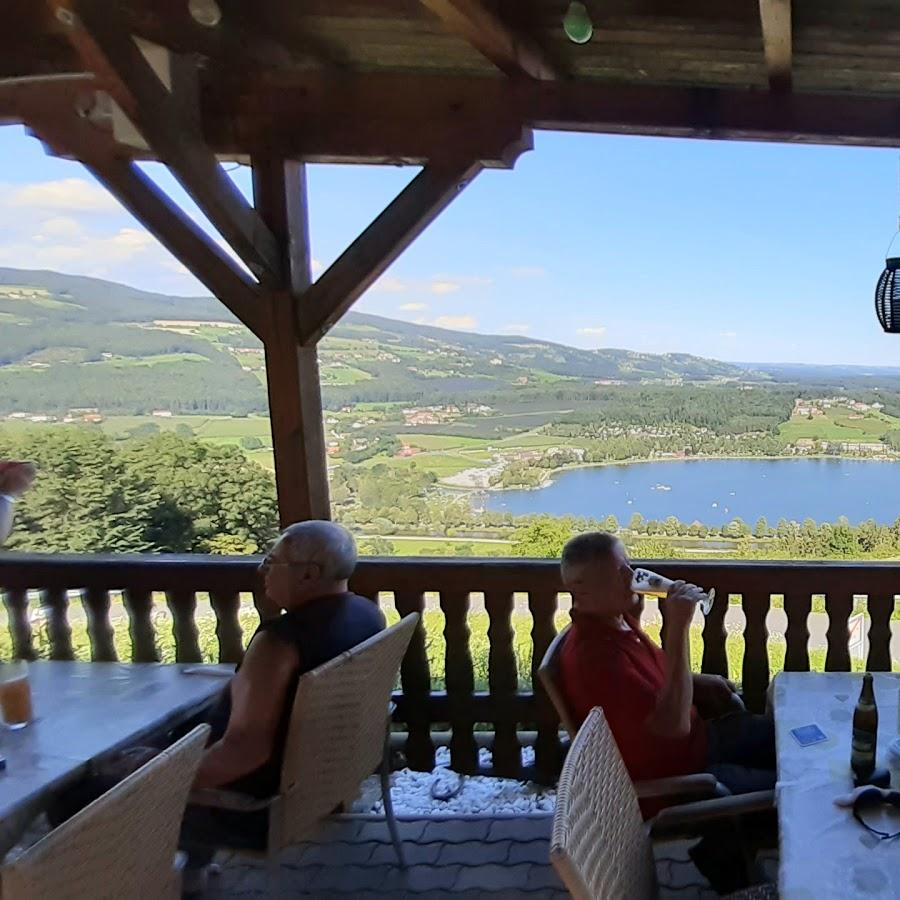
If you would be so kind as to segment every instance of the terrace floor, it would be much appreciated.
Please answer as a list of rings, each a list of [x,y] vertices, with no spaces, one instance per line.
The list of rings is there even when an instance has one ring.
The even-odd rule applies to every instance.
[[[384,897],[411,898],[471,897],[495,900],[525,896],[560,898],[568,896],[549,863],[548,850],[552,816],[546,814],[525,816],[434,818],[402,818],[399,824],[409,867],[404,871],[398,867],[384,820],[367,816],[338,818],[329,823],[317,838],[284,854],[279,897],[354,898]],[[689,842],[665,844],[658,870],[663,900],[710,900],[715,897],[686,855]],[[264,863],[234,856],[222,859],[222,874],[212,879],[203,900],[267,897],[267,883]]]

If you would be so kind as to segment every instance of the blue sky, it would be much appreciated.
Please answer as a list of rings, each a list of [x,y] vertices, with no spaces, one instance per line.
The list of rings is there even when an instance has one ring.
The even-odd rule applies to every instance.
[[[898,154],[885,150],[537,133],[534,151],[523,155],[513,171],[484,171],[392,267],[358,304],[360,311],[487,333],[517,333],[583,347],[613,346],[651,352],[682,351],[729,360],[900,365],[900,337],[883,336],[874,315],[871,295],[898,217]],[[75,163],[46,157],[40,144],[18,127],[0,128],[0,198],[6,213],[0,221],[0,265],[47,268],[108,278],[167,293],[200,293],[205,291]],[[415,173],[415,169],[317,166],[308,170],[315,270],[327,265]],[[159,166],[148,169],[180,201],[185,195]],[[249,173],[239,169],[232,176],[246,191]]]

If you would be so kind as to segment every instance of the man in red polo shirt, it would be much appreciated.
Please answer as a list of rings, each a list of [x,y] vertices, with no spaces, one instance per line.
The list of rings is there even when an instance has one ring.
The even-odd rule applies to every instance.
[[[772,788],[775,780],[774,727],[770,718],[747,713],[732,684],[720,676],[692,674],[690,667],[689,629],[700,588],[678,581],[670,592],[666,615],[669,631],[665,653],[642,632],[635,612],[640,613],[631,586],[633,572],[623,545],[614,535],[598,532],[581,535],[569,541],[562,553],[562,581],[573,597],[572,627],[561,652],[561,689],[575,720],[580,724],[594,706],[602,707],[630,775],[635,781],[709,771],[735,793]]]

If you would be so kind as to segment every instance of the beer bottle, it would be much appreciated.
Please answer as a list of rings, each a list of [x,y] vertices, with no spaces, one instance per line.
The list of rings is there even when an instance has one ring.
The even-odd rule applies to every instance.
[[[865,673],[861,693],[853,715],[851,766],[857,783],[862,783],[871,776],[875,768],[877,737],[878,714],[873,687],[873,676],[869,673]]]

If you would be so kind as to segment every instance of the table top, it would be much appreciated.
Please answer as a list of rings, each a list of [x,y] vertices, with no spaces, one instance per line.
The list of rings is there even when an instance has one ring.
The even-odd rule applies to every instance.
[[[900,899],[900,839],[882,842],[862,828],[853,818],[850,809],[835,807],[834,798],[853,790],[850,756],[852,717],[862,686],[862,674],[782,672],[775,678],[774,703],[778,765],[777,801],[780,831],[779,897],[783,900],[843,900],[850,897],[872,900]],[[900,767],[889,759],[888,746],[898,734],[900,675],[875,673],[874,686],[879,715],[877,765],[890,768],[894,788],[900,786]],[[803,749],[790,734],[790,729],[816,723],[829,739]],[[871,811],[866,820],[881,830],[900,831],[900,812]]]
[[[12,834],[37,812],[55,790],[85,775],[91,762],[112,751],[139,742],[140,738],[176,725],[204,707],[225,686],[221,667],[214,666],[37,661],[28,665],[36,720],[16,732],[0,726],[0,754],[8,760],[6,770],[0,773],[0,855],[16,839]]]

